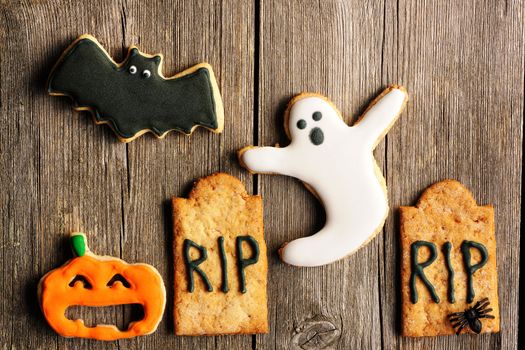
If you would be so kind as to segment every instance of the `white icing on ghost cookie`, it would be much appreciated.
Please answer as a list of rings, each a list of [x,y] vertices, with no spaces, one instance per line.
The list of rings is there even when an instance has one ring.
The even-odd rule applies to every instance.
[[[300,179],[322,202],[326,211],[326,223],[323,229],[314,235],[295,240],[284,245],[280,252],[282,260],[289,264],[299,266],[318,266],[328,264],[347,256],[369,241],[383,226],[388,213],[388,205],[385,181],[373,157],[373,150],[396,120],[405,105],[408,98],[405,88],[393,84],[372,102],[361,118],[351,128],[346,124],[333,104],[321,95],[307,93],[296,96],[290,103],[286,112],[285,125],[286,131],[291,140],[290,145],[284,148],[268,147],[248,147],[241,150],[238,155],[242,165],[252,172],[259,173],[276,173],[290,176]]]

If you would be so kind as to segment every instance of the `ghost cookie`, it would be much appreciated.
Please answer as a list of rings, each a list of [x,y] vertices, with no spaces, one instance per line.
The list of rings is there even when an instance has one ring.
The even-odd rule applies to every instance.
[[[354,126],[350,127],[345,123],[336,107],[325,97],[317,94],[303,93],[293,98],[289,104],[285,114],[285,130],[291,141],[290,145],[284,148],[272,147],[247,147],[239,151],[239,158],[242,165],[253,173],[275,173],[299,178],[322,202],[326,211],[326,223],[323,229],[312,236],[298,239],[285,244],[280,251],[281,259],[288,264],[299,266],[318,266],[328,264],[347,256],[369,241],[382,228],[388,212],[388,207],[385,181],[373,157],[373,151],[378,142],[382,139],[396,120],[407,101],[407,93],[403,87],[394,85],[387,88],[380,96],[375,99]]]
[[[428,187],[421,196],[415,207],[400,207],[401,275],[402,317],[402,331],[404,336],[418,337],[469,333],[473,334],[498,332],[500,328],[496,259],[496,245],[494,219],[494,209],[491,205],[478,206],[470,191],[457,181],[445,180]]]
[[[54,67],[48,79],[48,93],[55,96],[68,96],[74,101],[74,109],[91,111],[96,124],[108,124],[122,142],[129,142],[147,132],[151,132],[158,138],[163,138],[169,131],[174,130],[190,135],[196,127],[201,126],[218,133],[223,130],[223,104],[212,68],[208,63],[201,63],[168,78],[162,75],[162,54],[150,55],[141,53],[135,46],[130,47],[126,58],[120,63],[115,63],[95,38],[89,35],[82,35],[67,48]]]
[[[162,318],[166,300],[164,283],[158,271],[150,265],[144,264],[129,264],[120,259],[107,256],[99,256],[92,253],[87,246],[85,234],[79,232],[71,233],[70,239],[73,250],[77,256],[60,267],[49,272],[43,276],[38,285],[38,295],[42,311],[49,325],[61,336],[68,337],[89,338],[109,341],[149,334],[155,331]],[[142,306],[144,315],[141,320],[130,323],[126,330],[119,330],[115,325],[97,325],[93,327],[85,326],[82,319],[71,320],[65,316],[66,310],[72,306],[101,307],[118,305],[137,304]]]

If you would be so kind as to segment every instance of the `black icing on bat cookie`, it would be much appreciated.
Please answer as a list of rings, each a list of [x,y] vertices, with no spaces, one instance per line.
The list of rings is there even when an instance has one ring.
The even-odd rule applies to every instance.
[[[202,63],[192,67],[170,78],[163,77],[161,71],[162,55],[145,55],[135,47],[130,47],[126,59],[120,64],[115,63],[94,37],[86,34],[74,41],[63,54],[51,72],[48,82],[48,92],[52,95],[68,96],[72,98],[77,110],[90,110],[93,114],[96,123],[108,123],[122,142],[128,142],[147,132],[152,132],[161,139],[168,131],[175,130],[189,135],[196,126],[203,126],[215,132],[221,132],[223,127],[223,105],[211,65]]]

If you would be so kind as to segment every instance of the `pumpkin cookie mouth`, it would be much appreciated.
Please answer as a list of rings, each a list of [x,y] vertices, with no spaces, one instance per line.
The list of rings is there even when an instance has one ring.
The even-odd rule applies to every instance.
[[[73,305],[68,307],[65,312],[65,316],[69,321],[80,322],[87,328],[108,327],[115,327],[121,331],[127,331],[135,324],[143,320],[145,316],[144,308],[142,304],[134,303],[128,304],[113,304],[105,306],[77,305]]]

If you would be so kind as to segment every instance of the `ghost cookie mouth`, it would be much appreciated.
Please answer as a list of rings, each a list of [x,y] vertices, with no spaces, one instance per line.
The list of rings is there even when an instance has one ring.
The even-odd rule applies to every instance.
[[[315,127],[310,131],[309,138],[312,144],[316,145],[317,146],[321,145],[324,141],[324,134],[321,128],[317,127]]]
[[[310,130],[309,135],[310,142],[314,145],[317,146],[321,145],[324,141],[324,134],[321,128],[319,127],[314,127]],[[300,119],[297,123],[296,125],[298,129],[303,130],[309,125],[305,119]],[[322,118],[322,113],[318,111],[317,111],[312,114],[312,120],[315,122],[319,122]]]

